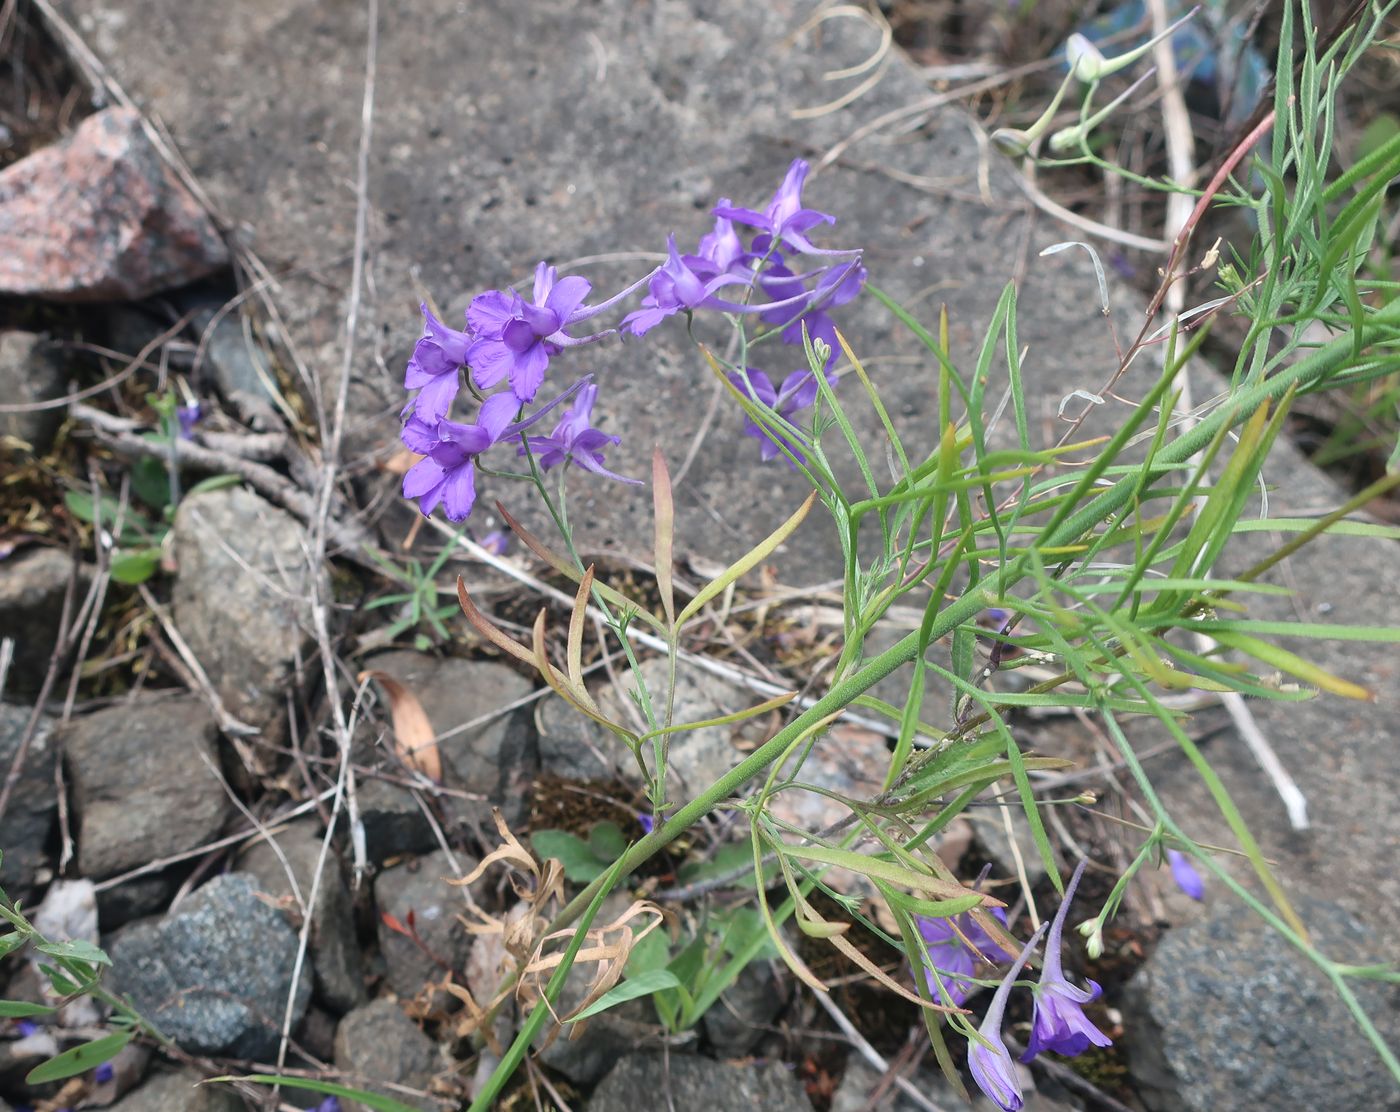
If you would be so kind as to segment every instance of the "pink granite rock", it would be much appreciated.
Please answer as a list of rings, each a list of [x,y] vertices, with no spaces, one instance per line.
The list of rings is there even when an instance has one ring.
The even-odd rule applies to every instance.
[[[143,131],[138,113],[113,107],[88,118],[68,139],[33,153],[0,173],[0,293],[67,301],[135,299],[198,279],[227,264],[228,253],[216,227],[184,186],[177,181]]]

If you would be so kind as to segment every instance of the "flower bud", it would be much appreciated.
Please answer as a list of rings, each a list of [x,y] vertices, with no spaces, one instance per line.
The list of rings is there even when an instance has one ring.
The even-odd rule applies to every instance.
[[[1066,55],[1072,74],[1082,82],[1089,83],[1096,81],[1103,75],[1105,57],[1089,39],[1080,33],[1074,33],[1069,38],[1066,45]]]

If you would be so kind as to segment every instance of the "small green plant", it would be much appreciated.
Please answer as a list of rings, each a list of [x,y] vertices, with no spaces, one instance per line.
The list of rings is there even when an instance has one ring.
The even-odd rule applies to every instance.
[[[401,607],[401,615],[384,628],[381,635],[387,640],[393,640],[406,632],[424,625],[429,632],[415,632],[413,644],[420,651],[425,651],[435,644],[452,640],[454,634],[445,622],[461,611],[455,600],[445,603],[439,601],[443,596],[452,594],[440,586],[438,577],[454,546],[448,543],[426,568],[417,558],[409,558],[402,567],[372,547],[366,546],[365,553],[387,578],[402,586],[404,590],[379,596],[366,605],[366,611],[390,607]]]
[[[157,413],[159,430],[143,434],[143,439],[161,447],[166,458],[143,457],[133,462],[130,473],[130,492],[144,510],[106,494],[96,497],[80,490],[65,493],[65,505],[71,514],[99,530],[97,544],[111,544],[109,568],[113,581],[134,586],[148,581],[161,569],[170,539],[170,529],[182,492],[176,445],[180,439],[187,438],[198,415],[198,404],[191,401],[182,405],[176,392],[168,391],[160,395],[148,394],[147,401]],[[235,485],[240,481],[237,475],[217,475],[193,485],[188,495]]]

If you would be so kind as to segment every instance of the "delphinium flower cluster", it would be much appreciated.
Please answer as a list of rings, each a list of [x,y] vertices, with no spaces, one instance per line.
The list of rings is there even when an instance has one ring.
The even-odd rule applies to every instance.
[[[1020,1059],[1024,1064],[1046,1049],[1073,1057],[1093,1046],[1107,1047],[1112,1041],[1087,1018],[1083,1009],[1101,994],[1098,984],[1087,980],[1085,989],[1077,987],[1064,975],[1062,954],[1063,930],[1069,908],[1086,864],[1082,861],[1075,871],[1047,934],[1044,925],[1033,935],[998,986],[976,1035],[969,1043],[968,1066],[978,1087],[1002,1109],[1011,1112],[1022,1107],[1024,1099],[1010,1054],[1001,1035],[1005,1007],[1020,972],[1044,934],[1046,943],[1040,980],[1034,988],[1034,1009],[1030,1039]],[[931,995],[940,1003],[962,1006],[975,987],[970,977],[981,964],[1011,960],[1013,956],[1000,947],[967,913],[947,919],[918,919],[918,926],[926,944],[928,963],[925,971]],[[1004,925],[1005,916],[993,912]]]
[[[822,249],[808,237],[815,228],[836,222],[831,215],[803,207],[801,195],[809,165],[797,159],[763,211],[735,206],[723,198],[714,210],[715,224],[692,253],[682,253],[671,235],[665,263],[619,292],[590,306],[591,282],[579,276],[559,276],[555,268],[541,261],[528,297],[513,289],[485,291],[471,299],[462,331],[449,327],[424,306],[424,329],[407,367],[404,388],[417,393],[404,409],[403,444],[422,457],[404,476],[403,491],[427,515],[440,508],[449,521],[465,521],[475,503],[477,470],[484,455],[494,449],[531,457],[541,471],[568,463],[619,482],[636,482],[606,468],[603,452],[619,440],[593,426],[598,386],[584,375],[536,406],[537,397],[549,392],[550,374],[574,349],[613,337],[643,336],[670,316],[712,313],[755,324],[755,342],[772,336],[798,367],[779,380],[744,360],[729,375],[738,391],[789,423],[815,402],[820,388],[805,353],[804,337],[827,355],[822,372],[831,383],[837,345],[832,310],[857,296],[867,276],[858,250]],[[749,418],[744,431],[759,440],[762,459],[802,459],[800,444]],[[609,326],[609,317],[640,291],[640,306]],[[537,423],[569,401],[549,433],[533,432]],[[476,411],[469,422],[451,416],[465,394]]]

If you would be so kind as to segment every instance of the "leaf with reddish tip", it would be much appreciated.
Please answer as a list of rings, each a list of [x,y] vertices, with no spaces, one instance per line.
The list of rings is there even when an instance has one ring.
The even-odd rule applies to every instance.
[[[472,600],[465,586],[464,580],[459,575],[457,583],[457,590],[459,603],[469,623],[495,646],[521,662],[534,665],[535,661],[534,654],[509,637],[491,622]]]
[[[437,784],[442,782],[441,756],[435,740],[436,733],[419,699],[410,689],[388,673],[378,670],[368,670],[359,674],[358,681],[374,680],[383,690],[388,700],[394,729],[395,750],[407,766],[417,770]]]

